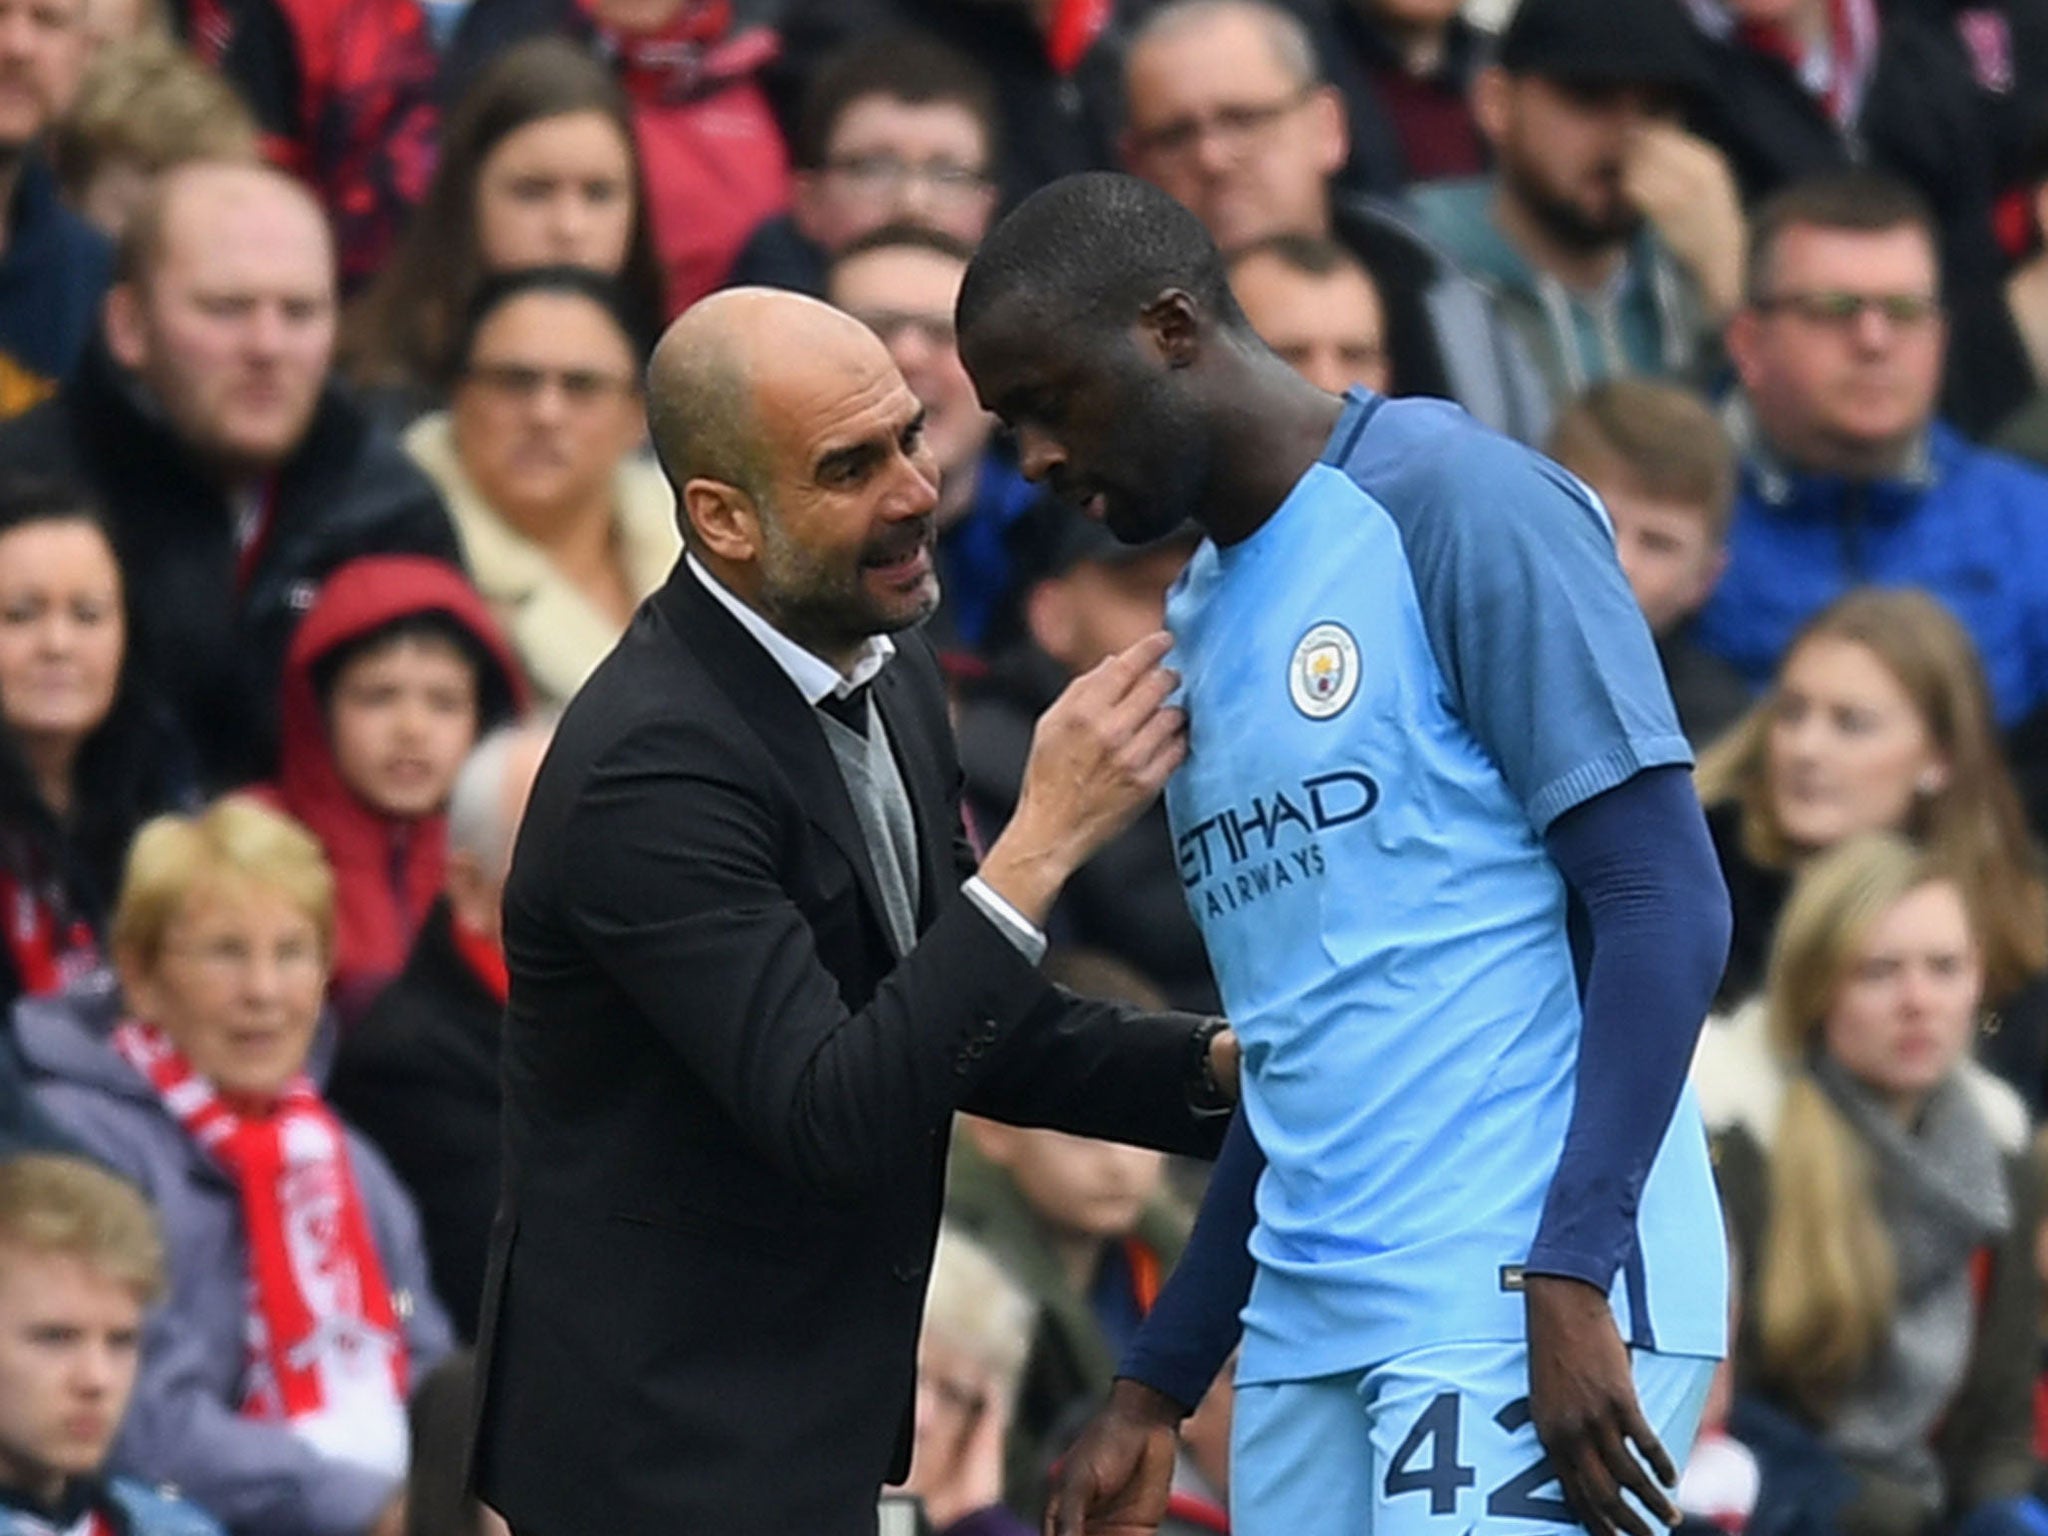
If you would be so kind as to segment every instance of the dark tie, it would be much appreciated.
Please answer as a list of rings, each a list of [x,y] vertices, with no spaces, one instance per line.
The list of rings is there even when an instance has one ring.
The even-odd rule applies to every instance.
[[[866,737],[869,712],[870,685],[865,683],[846,694],[831,693],[821,699],[816,707],[862,737]]]

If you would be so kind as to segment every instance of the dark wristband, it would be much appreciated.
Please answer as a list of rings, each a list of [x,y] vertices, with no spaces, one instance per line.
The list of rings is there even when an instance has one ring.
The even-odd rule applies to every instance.
[[[1189,1038],[1189,1055],[1184,1071],[1187,1101],[1196,1112],[1206,1114],[1227,1113],[1236,1106],[1214,1074],[1211,1059],[1211,1047],[1214,1039],[1228,1027],[1227,1019],[1211,1018],[1205,1020],[1194,1029]]]

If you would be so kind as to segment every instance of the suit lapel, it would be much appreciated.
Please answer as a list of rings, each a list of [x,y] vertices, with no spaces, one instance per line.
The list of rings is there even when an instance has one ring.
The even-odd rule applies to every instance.
[[[790,779],[810,823],[838,849],[854,871],[876,942],[885,950],[891,949],[878,880],[841,771],[812,708],[774,659],[703,586],[680,560],[667,584],[656,594],[655,602],[683,642],[702,661],[713,680],[762,739]]]

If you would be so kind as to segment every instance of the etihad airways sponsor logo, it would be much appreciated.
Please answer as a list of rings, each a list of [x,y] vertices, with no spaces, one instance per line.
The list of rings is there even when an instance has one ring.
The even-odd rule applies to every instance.
[[[1180,873],[1198,911],[1216,917],[1302,881],[1322,878],[1327,866],[1321,835],[1366,818],[1380,803],[1381,791],[1374,777],[1357,769],[1340,769],[1304,778],[1297,783],[1253,796],[1243,805],[1226,808],[1187,828],[1176,840]]]

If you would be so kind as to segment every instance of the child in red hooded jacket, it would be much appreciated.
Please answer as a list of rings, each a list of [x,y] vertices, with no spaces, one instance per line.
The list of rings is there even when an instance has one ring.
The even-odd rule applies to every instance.
[[[308,827],[322,844],[337,877],[336,941],[332,996],[344,1021],[354,1018],[402,966],[414,935],[445,882],[447,802],[458,769],[480,736],[525,708],[524,677],[484,603],[457,568],[418,556],[371,556],[346,563],[330,576],[293,638],[282,679],[280,775],[265,797]]]

